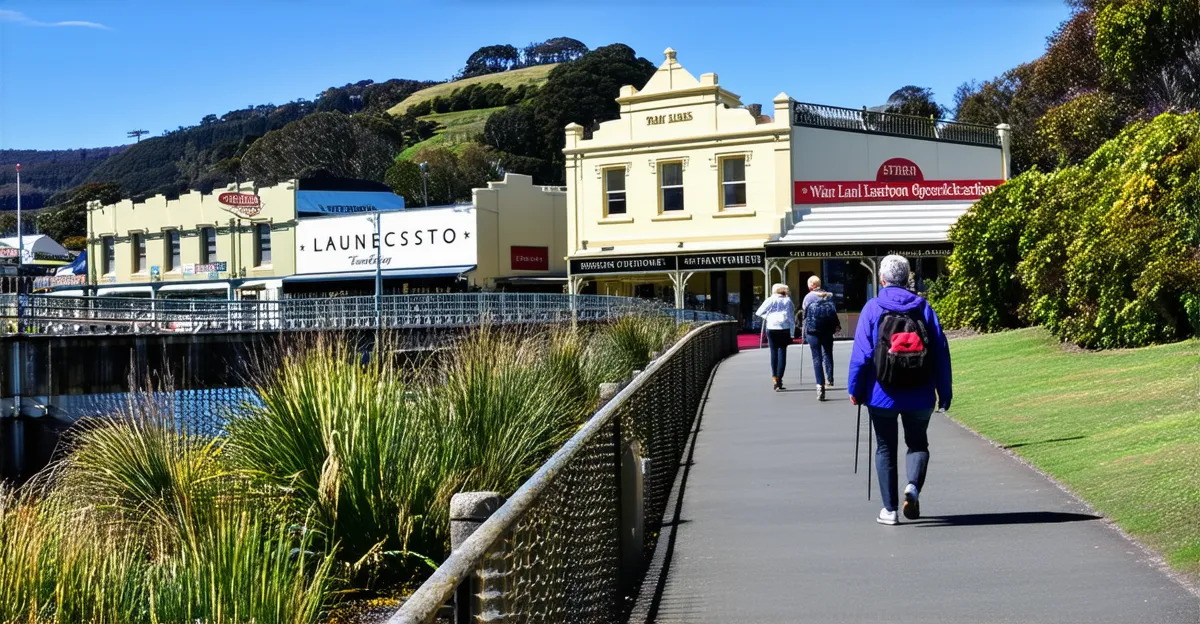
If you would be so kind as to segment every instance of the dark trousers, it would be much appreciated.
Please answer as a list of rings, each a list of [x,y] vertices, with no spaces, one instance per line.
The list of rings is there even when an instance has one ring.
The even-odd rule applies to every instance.
[[[772,376],[782,380],[786,364],[786,348],[792,341],[791,331],[786,329],[781,330],[768,330],[767,335],[770,352],[770,356]]]
[[[898,503],[897,476],[898,427],[897,416],[903,422],[905,443],[907,447],[906,461],[908,483],[915,485],[920,492],[923,488],[929,460],[927,429],[934,409],[912,410],[897,410],[868,407],[871,422],[877,439],[876,462],[880,493],[886,510],[896,511]]]
[[[833,336],[824,336],[809,334],[805,337],[812,355],[814,372],[817,385],[825,386],[827,379],[832,381],[834,368],[833,359]]]

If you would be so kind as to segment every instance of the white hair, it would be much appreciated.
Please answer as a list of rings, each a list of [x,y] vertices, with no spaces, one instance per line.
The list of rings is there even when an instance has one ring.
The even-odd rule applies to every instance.
[[[810,290],[820,288],[822,283],[821,278],[815,275],[808,277],[807,284]]]
[[[879,266],[879,276],[886,284],[894,286],[907,286],[911,270],[908,260],[902,256],[898,255],[889,255],[882,259]]]
[[[787,285],[783,283],[777,283],[772,286],[772,293],[777,294],[782,290],[786,294],[789,289]]]

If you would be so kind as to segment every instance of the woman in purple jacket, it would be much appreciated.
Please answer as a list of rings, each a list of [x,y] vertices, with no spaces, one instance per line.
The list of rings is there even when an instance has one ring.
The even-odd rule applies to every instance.
[[[904,288],[910,277],[909,263],[903,256],[889,255],[880,262],[879,273],[881,288],[877,296],[866,304],[859,318],[850,362],[848,388],[852,404],[866,405],[878,440],[876,456],[880,492],[884,505],[876,521],[890,525],[898,524],[897,463],[898,418],[902,421],[907,449],[906,461],[908,482],[904,491],[903,515],[912,520],[920,516],[918,497],[924,484],[929,458],[927,428],[934,408],[949,409],[952,396],[951,362],[947,341],[935,313],[925,300]],[[922,320],[927,336],[922,346],[928,359],[927,378],[913,387],[900,387],[881,384],[877,378],[876,362],[880,320],[885,315],[892,319],[903,317]],[[905,354],[914,348],[903,336],[891,340],[891,352]],[[889,348],[886,344],[881,355],[885,357]]]

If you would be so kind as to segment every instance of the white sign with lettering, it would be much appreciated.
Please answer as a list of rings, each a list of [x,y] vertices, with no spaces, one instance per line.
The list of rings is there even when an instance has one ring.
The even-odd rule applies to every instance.
[[[477,264],[478,253],[475,209],[468,207],[421,209],[377,213],[382,219],[379,237],[376,241],[376,226],[371,220],[376,215],[362,215],[300,219],[296,228],[296,269],[299,274],[369,271],[376,267],[376,250],[381,248],[380,265],[387,270],[472,265]]]

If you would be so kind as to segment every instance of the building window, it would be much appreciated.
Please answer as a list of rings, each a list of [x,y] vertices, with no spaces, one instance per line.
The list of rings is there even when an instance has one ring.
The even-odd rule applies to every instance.
[[[745,207],[747,202],[747,194],[745,172],[746,161],[744,156],[722,158],[721,163],[722,208]]]
[[[661,163],[659,167],[660,200],[661,212],[684,211],[684,191],[682,179],[683,164],[679,161]]]
[[[266,266],[271,264],[271,228],[270,224],[263,223],[254,225],[255,239],[255,250],[256,266]]]
[[[217,254],[216,235],[215,229],[211,227],[201,228],[200,245],[200,254],[201,264],[208,264],[214,262]]]
[[[180,234],[178,230],[167,230],[165,238],[165,270],[168,272],[180,269],[181,265]]]
[[[134,273],[144,273],[147,269],[146,245],[145,234],[137,233],[131,235],[133,251],[133,264],[132,269]]]
[[[626,186],[625,182],[626,172],[625,167],[604,169],[605,216],[614,215],[622,215],[626,213]]]
[[[114,237],[103,237],[101,242],[102,248],[102,273],[107,275],[115,272],[115,246]]]

